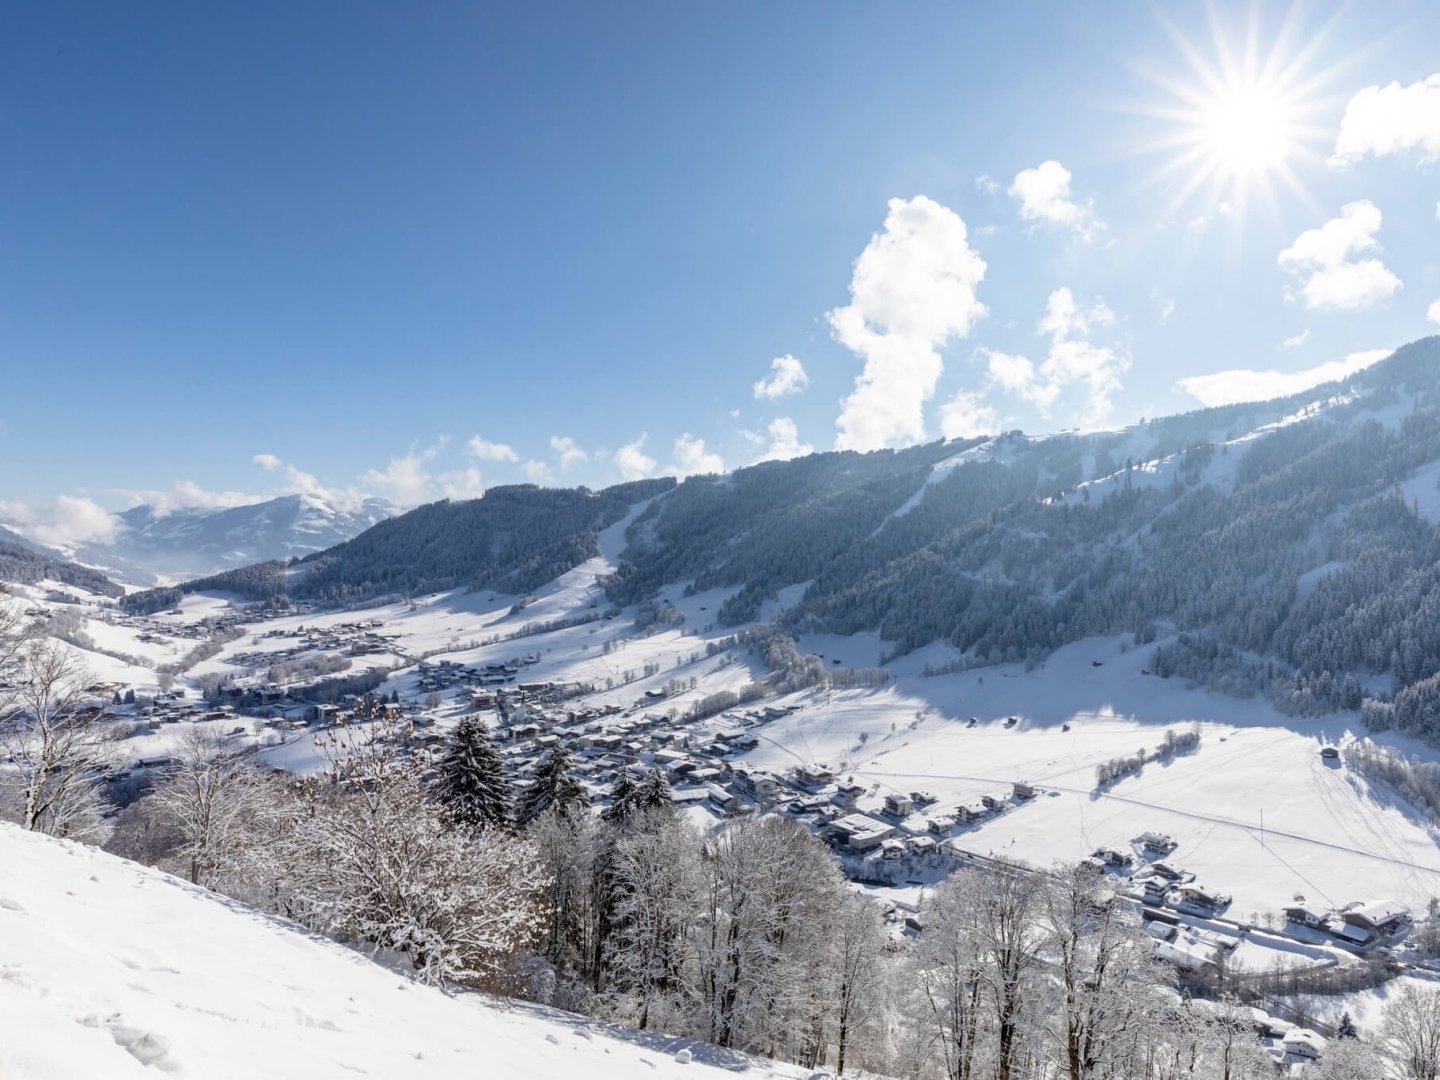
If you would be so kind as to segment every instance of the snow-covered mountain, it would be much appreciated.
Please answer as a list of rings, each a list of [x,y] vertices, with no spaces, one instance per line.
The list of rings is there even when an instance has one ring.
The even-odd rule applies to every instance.
[[[163,1074],[208,1078],[305,1077],[315,1080],[365,1075],[393,1080],[481,1076],[502,1080],[541,1080],[568,1075],[596,1080],[800,1077],[807,1073],[676,1038],[616,1028],[577,1016],[519,1003],[503,1006],[478,995],[446,996],[285,922],[156,871],[89,848],[0,825],[0,1072],[2,1080],[122,1079]]]
[[[71,554],[78,561],[106,569],[119,578],[139,584],[209,574],[251,563],[300,556],[342,543],[395,513],[392,505],[383,499],[369,498],[354,508],[343,508],[311,495],[293,494],[250,505],[221,509],[183,508],[161,514],[151,505],[137,506],[120,514],[121,528],[112,543],[79,545]]]

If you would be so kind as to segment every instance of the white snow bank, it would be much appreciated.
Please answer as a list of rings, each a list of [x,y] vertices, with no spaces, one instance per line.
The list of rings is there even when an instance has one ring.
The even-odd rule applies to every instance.
[[[450,997],[396,975],[357,954],[248,907],[96,850],[0,826],[0,1075],[7,1080],[72,1080],[78,1076],[120,1080],[163,1074],[209,1080],[298,1077],[452,1078],[466,1075],[511,1080],[582,1076],[590,1080],[628,1080],[634,1078],[799,1077],[804,1073],[682,1040],[616,1028],[572,1015],[525,1005],[503,1006],[475,994]]]

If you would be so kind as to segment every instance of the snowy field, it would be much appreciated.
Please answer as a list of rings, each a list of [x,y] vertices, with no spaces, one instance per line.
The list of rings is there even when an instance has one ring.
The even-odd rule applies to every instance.
[[[779,700],[798,710],[755,731],[762,745],[745,757],[752,764],[783,770],[803,762],[825,762],[869,789],[860,808],[876,810],[887,793],[929,790],[940,802],[925,815],[943,813],[987,795],[1005,795],[1016,779],[1040,786],[1042,795],[956,834],[956,844],[980,854],[1001,854],[1043,865],[1082,858],[1101,846],[1125,849],[1145,829],[1170,833],[1180,844],[1170,860],[1194,875],[1197,883],[1233,896],[1230,918],[1263,921],[1299,894],[1318,907],[1391,897],[1419,911],[1440,889],[1440,834],[1414,807],[1318,756],[1320,746],[1358,737],[1353,713],[1317,719],[1287,718],[1262,699],[1237,700],[1146,674],[1152,650],[1112,638],[1068,645],[1030,673],[1015,665],[923,678],[920,670],[955,658],[940,644],[892,662],[895,681],[880,690],[809,691]],[[707,658],[705,645],[744,628],[716,628],[713,619],[728,590],[685,595],[680,585],[663,590],[660,600],[685,617],[681,625],[646,635],[633,631],[633,609],[609,619],[601,585],[622,548],[624,521],[602,533],[600,554],[535,593],[523,610],[511,613],[518,597],[460,590],[367,609],[266,621],[193,673],[228,669],[227,656],[284,646],[295,639],[255,637],[264,631],[376,619],[410,658],[438,649],[454,650],[433,657],[470,665],[528,659],[518,681],[589,682],[599,688],[583,703],[682,713],[695,699],[722,690],[736,690],[765,672],[743,649]],[[1167,729],[1181,732],[1200,725],[1201,747],[1095,792],[1095,767],[1102,761],[1158,746]],[[848,667],[877,666],[890,648],[874,635],[804,635],[800,647]],[[580,619],[583,624],[474,647],[466,645],[554,619]],[[306,740],[268,755],[275,761],[302,770],[316,760]],[[655,706],[640,704],[643,692],[693,678],[697,683]],[[401,668],[383,689],[416,694],[414,668]],[[1410,753],[1434,758],[1433,750],[1385,737]]]
[[[616,1028],[570,1014],[468,994],[450,996],[407,980],[354,952],[235,902],[96,850],[0,826],[0,1078],[7,1080],[118,1080],[163,1075],[211,1080],[305,1077],[317,1080],[346,1077],[529,1080],[575,1077],[598,1080],[800,1077],[807,1073],[678,1039]]]

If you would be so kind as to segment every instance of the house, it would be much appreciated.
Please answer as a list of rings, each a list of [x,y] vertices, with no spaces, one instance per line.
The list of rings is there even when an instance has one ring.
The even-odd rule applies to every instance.
[[[906,846],[904,841],[894,837],[883,840],[880,845],[881,858],[887,860],[897,860],[903,858],[906,854]]]
[[[942,816],[927,818],[926,825],[927,832],[939,836],[947,836],[953,828],[955,823],[953,818]]]
[[[1092,855],[1105,866],[1116,867],[1126,867],[1132,864],[1133,858],[1130,854],[1115,849],[1103,848],[1095,851]]]
[[[884,812],[890,815],[900,817],[908,816],[914,809],[914,803],[908,795],[901,793],[892,793],[885,796],[884,803]]]
[[[823,834],[830,842],[857,852],[870,851],[896,834],[895,828],[877,819],[861,813],[852,813],[836,819],[824,828]]]
[[[839,783],[832,797],[832,801],[841,807],[852,810],[854,809],[860,796],[864,794],[863,786],[853,783]]]
[[[1284,1035],[1281,1045],[1286,1053],[1317,1061],[1324,1053],[1326,1040],[1316,1032],[1305,1028],[1294,1028]]]
[[[1228,905],[1231,897],[1192,883],[1180,886],[1174,891],[1180,901],[1196,907],[1218,910]]]
[[[1143,832],[1137,839],[1145,849],[1165,853],[1173,851],[1178,845],[1174,838],[1166,834],[1154,832]]]
[[[1324,916],[1310,908],[1304,903],[1298,901],[1281,909],[1287,921],[1297,925],[1317,929],[1322,927],[1324,920]]]
[[[1352,905],[1339,914],[1346,924],[1370,931],[1377,936],[1386,936],[1394,933],[1412,921],[1409,912],[1392,901],[1382,901],[1366,904]]]
[[[981,796],[981,802],[986,811],[998,811],[1005,807],[1005,800],[1003,797],[986,794]]]
[[[821,763],[806,763],[795,767],[794,772],[795,778],[800,784],[814,788],[822,787],[834,780],[834,772]]]
[[[1025,781],[1015,781],[1012,786],[1012,790],[1014,797],[1021,798],[1033,798],[1036,794],[1036,788],[1031,784]]]
[[[324,725],[333,724],[339,717],[339,708],[335,704],[315,704],[311,710],[311,719],[314,723]]]
[[[1177,881],[1185,876],[1183,871],[1169,863],[1162,860],[1155,860],[1150,867],[1151,871],[1155,874],[1170,881]]]
[[[1323,746],[1320,751],[1320,758],[1327,760],[1338,760],[1341,756],[1338,748],[1334,746]]]

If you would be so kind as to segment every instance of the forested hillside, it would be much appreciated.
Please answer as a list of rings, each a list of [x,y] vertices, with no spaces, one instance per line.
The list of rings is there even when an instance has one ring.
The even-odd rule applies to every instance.
[[[1053,649],[1089,636],[1130,633],[1141,643],[1165,639],[1154,668],[1239,694],[1263,692],[1296,713],[1359,706],[1368,690],[1372,721],[1440,738],[1440,590],[1440,339],[1431,337],[1344,381],[1275,401],[1204,410],[1111,432],[934,443],[899,451],[826,453],[675,482],[648,481],[600,491],[498,487],[479,500],[423,506],[291,567],[289,593],[328,605],[463,585],[525,593],[596,554],[596,535],[642,501],[660,494],[628,525],[624,554],[606,587],[617,603],[639,603],[667,585],[734,589],[716,616],[725,625],[750,621],[787,586],[804,586],[778,619],[795,632],[877,632],[899,654],[942,640],[959,652],[958,665],[1041,660]],[[245,594],[267,593],[283,571],[274,563]]]
[[[617,485],[594,494],[586,489],[543,489],[530,484],[492,488],[480,499],[429,504],[378,524],[352,540],[299,561],[303,572],[292,587],[293,595],[328,604],[344,604],[381,595],[429,591],[466,586],[524,594],[597,554],[597,533],[624,517],[631,505],[671,488],[675,481],[664,479]]]
[[[100,572],[64,559],[42,553],[6,530],[0,529],[0,581],[21,584],[34,584],[46,580],[72,585],[103,596],[118,597],[123,594],[123,589]]]

